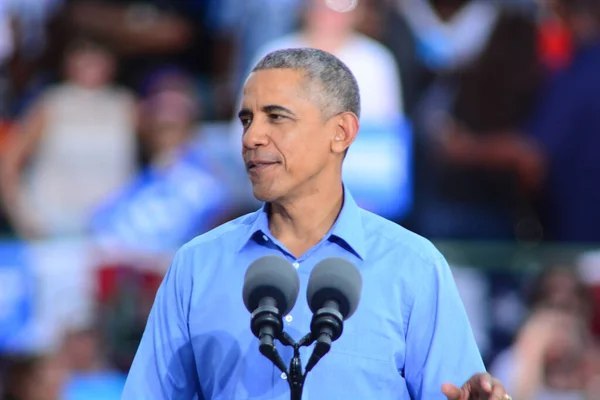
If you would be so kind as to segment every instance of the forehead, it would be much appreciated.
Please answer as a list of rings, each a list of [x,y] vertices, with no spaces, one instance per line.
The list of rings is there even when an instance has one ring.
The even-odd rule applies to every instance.
[[[306,88],[308,81],[302,71],[290,69],[267,69],[258,71],[251,73],[244,86],[242,104],[245,106],[251,106],[253,102],[278,104],[283,103],[297,103],[309,101]]]

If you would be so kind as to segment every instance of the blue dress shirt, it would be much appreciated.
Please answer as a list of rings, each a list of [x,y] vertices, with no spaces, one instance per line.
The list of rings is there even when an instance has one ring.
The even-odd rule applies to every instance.
[[[158,292],[142,339],[125,386],[122,399],[186,399],[238,400],[247,399],[289,399],[289,387],[284,375],[259,353],[257,340],[250,331],[250,315],[242,301],[243,278],[247,267],[257,258],[272,254],[284,256],[296,267],[300,278],[300,295],[294,308],[284,319],[284,329],[297,341],[308,332],[312,315],[306,301],[306,287],[311,270],[316,263],[328,257],[343,257],[355,264],[363,276],[363,293],[356,313],[345,322],[343,335],[332,345],[332,349],[307,376],[303,396],[304,400],[422,399],[426,400],[445,399],[440,386],[447,381],[462,386],[473,374],[485,371],[467,316],[446,261],[430,242],[385,219],[359,208],[346,189],[343,208],[335,224],[323,240],[299,258],[294,257],[270,232],[265,208],[232,221],[194,239],[179,250]],[[292,348],[277,346],[287,366],[292,356]],[[308,360],[312,348],[303,348],[301,352],[303,367]]]

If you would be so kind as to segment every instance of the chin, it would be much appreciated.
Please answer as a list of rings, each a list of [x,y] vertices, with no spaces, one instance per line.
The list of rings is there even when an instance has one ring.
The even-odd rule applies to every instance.
[[[253,187],[253,191],[254,197],[261,202],[270,203],[275,201],[282,196],[280,193],[272,188],[265,188],[257,185]]]
[[[253,193],[254,193],[254,197],[259,201],[267,203],[273,202],[277,197],[266,191],[254,190]]]

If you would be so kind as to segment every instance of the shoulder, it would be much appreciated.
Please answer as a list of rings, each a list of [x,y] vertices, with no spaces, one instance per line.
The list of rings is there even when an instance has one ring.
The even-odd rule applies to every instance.
[[[183,245],[176,251],[166,272],[164,282],[172,282],[165,284],[168,289],[174,291],[182,298],[190,298],[194,292],[201,293],[212,284],[214,275],[220,269],[216,266],[222,266],[225,259],[231,259],[238,246],[241,247],[241,240],[246,237],[256,213],[250,213],[221,225],[203,234],[196,237]]]
[[[42,112],[48,116],[53,115],[56,110],[71,104],[76,96],[72,86],[66,83],[53,83],[44,88],[34,99],[30,107],[29,113],[34,112]]]
[[[370,247],[378,249],[388,255],[396,256],[400,260],[410,260],[414,265],[417,264],[423,266],[429,270],[438,268],[446,264],[445,258],[431,241],[405,228],[400,225],[368,211],[361,209],[361,218],[366,240],[372,242]]]
[[[202,253],[204,249],[210,249],[212,251],[227,243],[227,250],[239,244],[241,246],[241,241],[245,237],[260,211],[256,211],[249,213],[225,223],[211,230],[196,237],[185,244],[179,249],[178,253],[193,254],[198,253]]]
[[[356,34],[352,40],[353,47],[357,50],[372,57],[376,58],[387,63],[395,64],[395,60],[393,55],[391,51],[384,45],[382,43],[363,34]]]

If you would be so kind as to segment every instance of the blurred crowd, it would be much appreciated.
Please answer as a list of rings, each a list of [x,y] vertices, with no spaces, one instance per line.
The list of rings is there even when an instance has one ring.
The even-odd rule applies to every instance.
[[[396,177],[410,172],[410,208],[387,217],[432,240],[506,241],[516,243],[600,244],[600,185],[594,184],[600,172],[600,0],[359,0],[94,0],[0,0],[0,233],[29,242],[87,237],[104,250],[107,246],[148,251],[171,250],[200,233],[255,208],[240,161],[241,127],[235,116],[243,82],[256,61],[270,51],[290,47],[316,47],[337,55],[355,74],[361,91],[362,125],[384,125],[400,119],[410,124],[410,138],[393,158],[410,160],[410,171],[384,171]],[[116,399],[162,273],[132,271],[115,262],[97,273],[110,296],[99,295],[97,320],[65,331],[61,343],[49,355],[8,354],[0,365],[0,398],[13,400]],[[517,400],[600,399],[600,323],[594,306],[600,297],[568,267],[550,269],[528,287],[528,310],[514,343],[487,360],[492,372],[505,381]],[[364,168],[387,168],[377,154],[363,153]],[[365,129],[365,144],[376,139]]]

